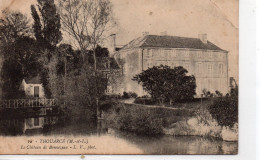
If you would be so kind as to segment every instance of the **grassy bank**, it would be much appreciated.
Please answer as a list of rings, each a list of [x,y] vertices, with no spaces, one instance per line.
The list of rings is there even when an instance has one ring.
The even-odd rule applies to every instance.
[[[237,139],[238,128],[236,123],[233,128],[223,127],[219,126],[217,122],[212,117],[207,110],[207,106],[213,102],[209,100],[202,103],[198,102],[193,102],[176,104],[174,108],[172,107],[165,107],[144,105],[136,104],[114,103],[107,110],[103,112],[104,118],[114,127],[118,129],[134,132],[140,134],[153,135],[164,134],[177,136],[190,135],[195,136],[214,137],[226,140],[232,141],[236,141]]]

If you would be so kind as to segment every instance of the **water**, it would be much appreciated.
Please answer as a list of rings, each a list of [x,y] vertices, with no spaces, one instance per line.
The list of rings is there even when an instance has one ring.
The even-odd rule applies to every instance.
[[[89,121],[71,121],[61,124],[56,124],[54,128],[54,123],[58,122],[58,118],[54,116],[52,117],[42,116],[35,117],[20,119],[5,119],[0,120],[0,135],[11,135],[13,136],[30,135],[28,136],[37,135],[49,136],[54,135],[64,135],[85,136],[89,136],[94,137],[98,140],[103,138],[104,136],[108,137],[114,141],[123,141],[126,146],[130,146],[135,148],[141,150],[141,154],[164,154],[168,155],[181,154],[237,154],[238,144],[237,142],[228,142],[217,139],[211,138],[206,138],[195,136],[165,136],[167,135],[153,137],[149,136],[138,135],[133,133],[124,132],[108,127],[109,125],[104,120],[100,120],[98,123]]]

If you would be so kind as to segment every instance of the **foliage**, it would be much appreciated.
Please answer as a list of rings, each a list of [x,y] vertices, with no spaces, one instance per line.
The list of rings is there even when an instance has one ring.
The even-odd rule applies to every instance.
[[[238,88],[236,88],[232,91],[230,96],[220,97],[215,99],[213,104],[209,106],[209,108],[208,109],[213,118],[217,120],[218,124],[222,126],[227,126],[231,127],[236,123],[238,122]]]
[[[137,98],[138,95],[134,92],[123,92],[123,94],[122,98],[126,98],[124,99],[131,98]]]
[[[37,7],[36,9],[35,5],[31,5],[31,14],[33,18],[34,21],[33,26],[34,33],[37,43],[39,50],[38,52],[41,53],[39,60],[42,64],[42,68],[40,74],[40,78],[41,82],[43,85],[46,97],[49,98],[53,95],[52,94],[49,87],[49,69],[45,66],[47,66],[50,60],[53,55],[58,53],[57,49],[57,45],[62,39],[62,34],[60,30],[61,26],[60,21],[60,17],[58,13],[57,12],[54,0],[37,0]]]
[[[68,114],[85,114],[85,111],[88,110],[94,114],[96,110],[95,105],[95,100],[94,87],[97,87],[98,98],[102,97],[106,88],[107,80],[100,75],[94,76],[93,73],[93,68],[87,64],[83,63],[80,65],[79,64],[75,65],[75,60],[79,56],[72,52],[70,57],[65,57],[60,53],[64,53],[63,47],[59,47],[59,53],[54,54],[46,67],[48,71],[48,81],[50,82],[48,85],[53,97],[59,101],[61,106],[63,106],[68,109]],[[63,67],[66,65],[66,68]]]
[[[162,119],[161,119],[154,114],[145,109],[141,109],[136,112],[137,111],[126,109],[128,108],[121,108],[118,114],[118,123],[120,127],[120,129],[129,131],[134,132],[139,134],[152,135],[157,135],[162,133],[163,122]]]
[[[106,106],[110,106],[109,109],[105,108],[104,113],[104,118],[112,124],[114,125],[113,127],[123,130],[128,130],[126,131],[134,132],[140,134],[152,135],[161,134],[163,129],[163,128],[167,128],[171,126],[172,124],[191,116],[191,112],[189,110],[185,109],[173,109],[157,107],[151,107],[143,105],[134,104],[116,103],[112,102],[111,104]]]
[[[98,44],[95,50],[97,58],[98,57],[109,57],[109,52],[107,48],[103,48],[99,45]]]
[[[34,5],[31,5],[31,13],[34,20],[33,28],[34,30],[35,36],[40,47],[51,49],[57,45],[62,39],[62,34],[60,30],[61,26],[60,21],[60,16],[57,12],[54,0],[37,0],[38,4],[37,5],[39,13],[37,11]]]
[[[195,91],[196,87],[195,77],[186,75],[188,72],[187,70],[180,66],[173,69],[169,68],[171,67],[160,65],[162,66],[154,66],[153,68],[149,68],[141,73],[135,76],[134,76],[133,80],[136,81],[143,86],[144,90],[148,92],[152,97],[154,99],[159,100],[162,104],[166,100],[170,100],[170,103],[185,99],[192,99],[193,97],[196,93]]]
[[[34,39],[27,37],[20,37],[12,43],[6,44],[4,48],[2,48],[3,55],[4,59],[1,74],[1,76],[3,80],[3,97],[8,99],[11,98],[15,98],[20,97],[18,93],[19,93],[19,88],[21,84],[22,80],[22,79],[31,77],[36,76],[40,69],[40,65],[37,60],[39,56],[38,51],[37,53],[36,43]]]
[[[32,33],[32,31],[29,24],[29,19],[23,14],[19,12],[11,12],[7,10],[5,10],[2,12],[2,16],[0,20],[0,36],[1,44],[4,45],[12,43],[16,40],[21,37],[30,36]]]

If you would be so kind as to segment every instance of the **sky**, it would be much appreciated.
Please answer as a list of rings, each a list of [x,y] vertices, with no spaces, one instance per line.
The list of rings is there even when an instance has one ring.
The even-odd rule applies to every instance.
[[[113,9],[114,15],[117,25],[113,32],[116,33],[116,41],[117,45],[122,45],[126,44],[135,38],[142,36],[142,32],[149,32],[149,34],[160,34],[166,31],[168,35],[197,38],[199,34],[206,33],[208,37],[208,40],[225,50],[229,51],[229,76],[233,76],[238,82],[238,57],[239,47],[238,42],[239,38],[238,11],[238,0],[110,0],[113,5]],[[36,3],[36,0],[0,0],[0,8],[1,10],[7,7],[11,8],[13,10],[17,10],[29,15],[30,15],[30,6],[32,3]]]

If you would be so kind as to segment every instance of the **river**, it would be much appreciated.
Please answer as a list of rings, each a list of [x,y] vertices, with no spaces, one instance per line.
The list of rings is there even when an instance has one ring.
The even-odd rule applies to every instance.
[[[101,119],[97,124],[96,122],[82,121],[79,123],[78,121],[72,122],[72,121],[53,127],[54,122],[57,121],[57,117],[33,117],[35,118],[17,119],[8,120],[6,119],[0,121],[1,128],[0,133],[2,135],[21,136],[25,135],[28,136],[41,135],[45,136],[60,135],[64,136],[68,135],[77,136],[90,136],[95,138],[100,139],[105,136],[109,137],[113,141],[123,141],[126,146],[130,146],[139,150],[141,150],[140,154],[161,154],[165,155],[188,154],[237,154],[238,146],[238,142],[228,142],[213,138],[207,138],[195,136],[170,136],[166,135],[158,136],[150,136],[138,135],[134,133],[126,132],[111,128],[109,128],[105,121]]]

